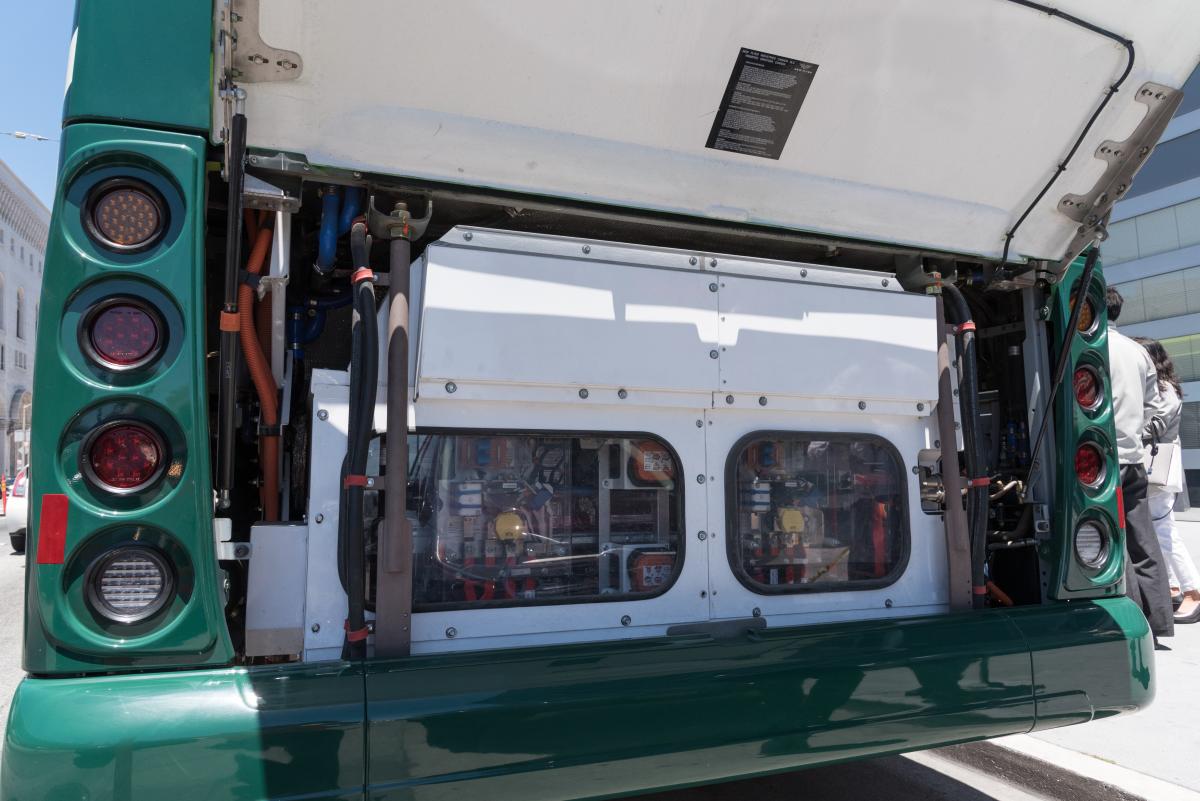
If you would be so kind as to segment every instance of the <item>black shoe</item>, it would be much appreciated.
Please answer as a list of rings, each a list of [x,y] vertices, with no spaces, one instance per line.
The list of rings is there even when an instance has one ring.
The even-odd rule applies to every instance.
[[[1156,640],[1155,641],[1154,649],[1157,651],[1170,651],[1173,650],[1169,647]]]
[[[1182,594],[1171,595],[1171,600],[1173,609],[1177,611],[1181,604],[1184,598]]]

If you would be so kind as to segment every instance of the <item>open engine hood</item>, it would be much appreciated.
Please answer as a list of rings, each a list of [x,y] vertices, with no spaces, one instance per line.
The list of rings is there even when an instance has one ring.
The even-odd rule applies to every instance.
[[[249,147],[300,154],[313,164],[999,258],[1013,226],[1009,258],[1063,259],[1080,247],[1080,229],[1113,203],[1178,103],[1177,91],[1200,59],[1200,6],[1192,0],[1062,0],[1053,6],[1076,21],[1015,0],[762,0],[753,3],[623,0],[595,3],[538,0],[415,2],[408,0],[233,0],[238,45],[232,59],[235,80],[245,89]],[[1063,160],[1067,168],[1038,200]],[[1120,80],[1119,91],[1101,108],[1109,87]]]

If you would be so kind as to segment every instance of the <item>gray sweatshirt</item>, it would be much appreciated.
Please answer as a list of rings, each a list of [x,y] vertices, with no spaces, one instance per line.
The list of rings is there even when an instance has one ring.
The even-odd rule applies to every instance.
[[[1158,387],[1156,370],[1149,355],[1141,345],[1120,333],[1111,323],[1108,329],[1109,358],[1119,462],[1123,465],[1141,463],[1147,448],[1145,442],[1163,437],[1169,412],[1168,402]]]

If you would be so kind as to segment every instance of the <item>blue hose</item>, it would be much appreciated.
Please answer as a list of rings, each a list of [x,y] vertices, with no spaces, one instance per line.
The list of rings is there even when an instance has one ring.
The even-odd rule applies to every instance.
[[[345,196],[338,223],[338,236],[348,233],[355,219],[359,216],[362,206],[362,190],[357,187],[350,187],[345,190]]]
[[[338,234],[338,223],[339,197],[335,189],[329,188],[322,196],[322,212],[318,242],[318,256],[315,266],[318,272],[326,275],[333,270],[335,260]]]

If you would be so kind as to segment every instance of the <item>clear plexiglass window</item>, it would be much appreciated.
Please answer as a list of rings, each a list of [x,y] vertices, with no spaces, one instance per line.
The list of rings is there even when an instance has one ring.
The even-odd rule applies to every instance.
[[[791,592],[862,588],[890,583],[898,576],[907,557],[908,535],[905,472],[895,449],[883,439],[867,435],[769,433],[748,437],[730,454],[732,526],[728,546],[732,567],[741,582],[756,592]]]
[[[682,565],[681,535],[683,504],[677,459],[666,443],[649,436],[430,433],[410,436],[409,511],[414,543],[414,609],[421,610],[498,605],[518,605],[652,597],[667,590]]]

